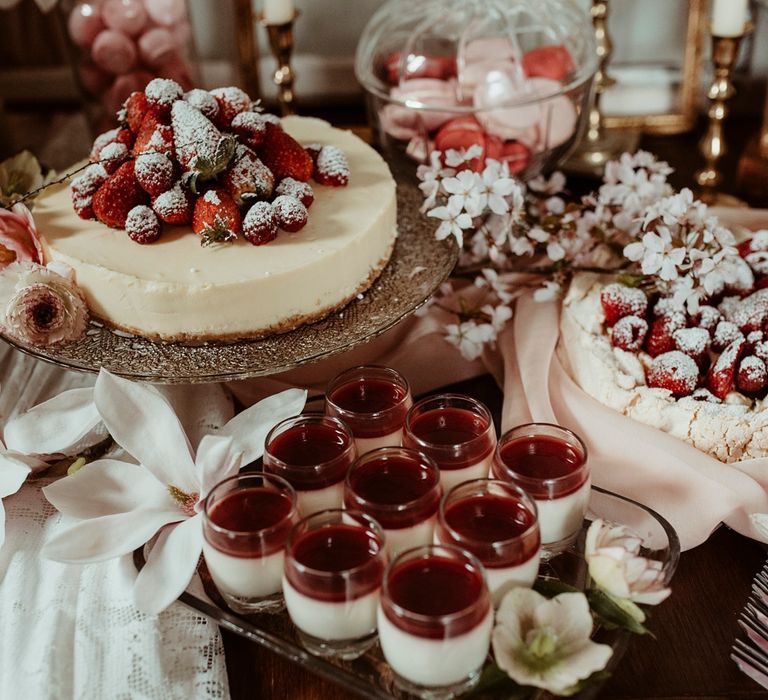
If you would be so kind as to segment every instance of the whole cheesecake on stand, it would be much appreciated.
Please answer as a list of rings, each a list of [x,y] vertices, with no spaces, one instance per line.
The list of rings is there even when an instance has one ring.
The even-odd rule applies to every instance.
[[[131,234],[114,227],[113,206],[100,204],[110,225],[89,216],[98,215],[98,193],[82,207],[83,176],[71,186],[59,185],[46,190],[37,201],[34,213],[46,260],[69,264],[94,316],[111,327],[153,339],[186,342],[256,338],[288,330],[319,319],[340,308],[370,287],[388,262],[396,237],[396,187],[386,162],[359,138],[317,119],[292,117],[281,120],[252,110],[251,100],[230,100],[242,113],[207,117],[203,113],[210,103],[196,90],[170,99],[174,120],[164,114],[149,125],[155,129],[148,139],[141,136],[143,115],[135,120],[137,134],[130,135],[130,123],[96,144],[89,170],[111,165],[110,156],[124,154],[106,180],[125,169],[137,171],[160,151],[172,160],[175,192],[156,194],[137,189],[136,211],[115,217]],[[195,120],[219,135],[219,144],[235,149],[228,166],[206,179],[205,162],[188,157],[177,133],[168,137],[178,111],[186,118],[192,109]],[[228,217],[213,206],[226,198],[241,151],[251,150],[259,174],[267,174],[248,193],[236,188],[233,230],[222,233],[220,224]],[[315,179],[311,184],[286,175],[293,163],[280,148],[288,139],[303,146],[311,158],[308,170],[302,166],[301,180]],[[170,226],[162,198],[181,194],[187,199],[189,221]],[[132,223],[157,216],[162,230],[146,241],[134,235]],[[270,234],[260,239],[248,234],[256,212],[269,218]],[[245,94],[229,87],[209,93],[215,97]],[[297,226],[282,215],[287,210],[303,217]],[[255,125],[261,130],[257,137],[237,125]],[[198,211],[215,211],[198,227]],[[115,187],[117,200],[130,186]],[[121,138],[133,140],[124,150],[119,146]],[[183,110],[172,106],[184,101]]]

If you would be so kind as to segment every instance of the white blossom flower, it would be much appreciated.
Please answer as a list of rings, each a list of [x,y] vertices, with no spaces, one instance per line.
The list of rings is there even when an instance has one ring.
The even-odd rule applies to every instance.
[[[585,555],[590,575],[596,585],[609,595],[641,623],[646,617],[636,604],[657,605],[668,597],[672,591],[665,585],[665,575],[661,562],[639,555],[643,540],[625,526],[612,524],[597,518],[589,527],[585,542]]]
[[[658,273],[661,280],[670,281],[676,279],[678,275],[678,268],[682,266],[686,255],[685,249],[681,247],[673,247],[671,233],[666,226],[658,226],[656,232],[646,232],[643,237],[642,242],[637,242],[627,245],[624,249],[624,255],[631,261],[641,260],[641,268],[644,274],[651,275]]]
[[[487,207],[492,213],[502,216],[510,210],[510,205],[506,198],[512,196],[513,202],[522,201],[522,189],[520,185],[515,179],[508,176],[508,170],[497,161],[489,160],[480,176],[478,185],[479,203],[481,211]],[[519,208],[516,204],[514,208]]]
[[[479,323],[471,320],[456,324],[446,324],[446,341],[458,348],[464,358],[471,362],[481,356],[485,344],[494,341],[496,337],[496,333],[492,325],[488,323]]]
[[[426,215],[443,220],[435,233],[435,237],[440,240],[453,236],[460,248],[463,246],[463,230],[472,227],[472,218],[463,209],[461,200],[451,198],[446,206],[437,207],[429,211]]]
[[[445,154],[445,164],[451,167],[457,168],[477,158],[482,157],[483,153],[482,147],[478,145],[473,145],[466,149],[456,150],[452,149],[448,149]]]
[[[494,307],[492,304],[486,304],[479,309],[489,317],[489,321],[493,329],[496,334],[501,331],[512,316],[512,310],[509,306],[502,304]]]
[[[420,181],[419,188],[426,199],[419,210],[424,213],[435,205],[438,196],[441,191],[441,183],[444,178],[453,176],[456,172],[451,168],[444,168],[441,159],[441,153],[433,150],[430,154],[430,161],[429,165],[424,164],[417,166],[417,176]]]
[[[611,646],[592,642],[593,621],[587,599],[583,593],[563,593],[549,600],[531,589],[514,588],[503,598],[496,617],[496,625],[492,633],[492,645],[496,664],[520,685],[541,688],[558,695],[572,694],[578,683],[606,666],[613,653]]]
[[[557,194],[564,191],[566,183],[566,177],[561,171],[555,171],[547,180],[543,175],[539,175],[528,181],[527,185],[531,191],[551,195]]]
[[[456,177],[445,178],[442,183],[444,190],[450,195],[449,202],[459,202],[461,208],[465,209],[470,216],[479,216],[485,207],[480,192],[482,181],[479,174],[469,170],[465,170],[456,174]]]
[[[535,251],[534,247],[529,238],[525,236],[516,236],[510,235],[509,242],[511,251],[514,255],[519,256],[532,255]]]
[[[542,302],[555,300],[561,293],[562,289],[560,284],[554,281],[547,280],[543,282],[541,287],[534,291],[533,297],[535,301]]]
[[[196,568],[202,549],[201,508],[206,495],[216,483],[236,473],[240,465],[252,462],[262,454],[266,433],[282,419],[298,414],[304,405],[306,393],[295,388],[267,398],[234,417],[215,434],[206,434],[194,448],[167,399],[152,387],[116,377],[102,369],[94,389],[94,401],[105,425],[114,439],[137,463],[111,459],[96,460],[72,475],[55,482],[44,489],[45,496],[62,513],[80,521],[46,542],[43,556],[66,563],[85,563],[106,560],[128,554],[158,535],[144,566],[133,585],[137,606],[147,612],[158,613],[172,603],[187,586]]]
[[[497,271],[491,268],[482,268],[481,275],[476,278],[474,282],[475,286],[482,288],[486,287],[493,291],[500,300],[506,304],[512,300],[513,296],[510,292],[508,284],[500,277]]]

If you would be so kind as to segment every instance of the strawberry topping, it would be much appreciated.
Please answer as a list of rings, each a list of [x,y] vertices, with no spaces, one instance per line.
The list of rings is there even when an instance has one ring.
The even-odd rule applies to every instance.
[[[161,231],[161,225],[154,211],[146,205],[138,205],[130,210],[126,219],[125,229],[131,239],[140,244],[146,244],[154,242],[160,237]]]
[[[154,197],[172,188],[175,177],[173,163],[166,153],[154,152],[140,154],[136,159],[135,172],[138,182],[147,193]]]
[[[729,321],[720,321],[717,326],[712,338],[712,342],[713,348],[717,351],[722,351],[728,346],[735,341],[744,339],[744,335],[735,324]]]
[[[158,118],[167,118],[170,114],[173,104],[178,100],[182,99],[183,95],[183,88],[175,81],[170,79],[160,78],[155,78],[149,82],[145,88],[145,93],[148,111],[155,114]]]
[[[273,201],[272,206],[278,226],[285,231],[294,232],[298,231],[304,227],[308,220],[308,213],[306,207],[297,198],[290,196],[280,195]]]
[[[242,89],[235,87],[222,87],[211,90],[210,92],[217,101],[219,106],[219,112],[214,121],[219,128],[228,129],[232,123],[233,119],[237,114],[250,110],[252,102],[249,96]]]
[[[748,356],[743,359],[739,365],[736,382],[738,389],[743,392],[749,394],[754,394],[764,391],[768,385],[768,369],[763,360],[755,356]]]
[[[617,321],[611,330],[611,342],[613,346],[631,352],[635,352],[641,349],[648,331],[648,324],[645,319],[634,316],[625,316]]]
[[[152,208],[162,222],[173,225],[182,225],[189,224],[192,220],[192,215],[194,207],[194,200],[190,192],[182,186],[181,182],[177,181],[172,188],[160,194],[152,200]]]
[[[276,195],[286,195],[294,197],[300,200],[303,205],[307,208],[311,206],[314,200],[314,192],[308,183],[299,181],[289,177],[282,180],[275,189]]]
[[[236,203],[226,189],[219,187],[208,191],[196,199],[192,220],[192,228],[194,232],[201,236],[201,245],[205,246],[217,243],[234,240],[242,229],[242,221],[240,211]]]
[[[278,225],[273,206],[267,202],[256,202],[248,211],[243,221],[243,234],[246,239],[254,245],[261,245],[269,242],[276,238],[278,231]]]
[[[664,317],[659,317],[654,320],[646,340],[646,351],[653,357],[675,350],[674,332],[684,327],[679,324],[679,320],[674,316],[668,316]]]
[[[137,134],[144,116],[148,108],[147,98],[143,92],[135,91],[128,97],[123,106],[123,112],[121,115],[121,121],[125,122],[132,133]]]
[[[277,180],[289,177],[302,181],[309,180],[313,172],[313,164],[311,158],[300,144],[288,134],[273,124],[267,123],[266,140],[260,147],[258,152],[262,160],[272,172]]]
[[[662,354],[655,358],[647,373],[647,382],[649,387],[666,389],[677,397],[690,395],[695,389],[698,383],[699,373],[698,367],[692,358],[679,351],[670,351]]]
[[[688,355],[699,364],[703,362],[710,345],[710,335],[704,328],[684,328],[678,330],[673,333],[673,337],[676,349]]]
[[[253,112],[246,111],[238,114],[233,118],[231,125],[232,130],[240,139],[243,143],[252,148],[256,148],[263,143],[266,136],[266,122],[260,114]]]
[[[724,399],[733,390],[736,371],[737,366],[746,346],[746,342],[743,338],[735,340],[727,346],[710,369],[707,375],[707,387],[717,398]]]
[[[148,203],[149,197],[139,184],[135,176],[133,160],[128,160],[120,166],[116,172],[105,181],[93,196],[93,212],[97,219],[106,225],[113,228],[124,228],[128,212],[135,206]]]
[[[346,186],[349,180],[349,168],[347,159],[343,151],[336,146],[326,145],[321,148],[317,158],[313,174],[315,181],[322,185],[335,187]]]
[[[622,317],[631,316],[644,317],[647,310],[647,297],[642,290],[616,283],[605,286],[601,292],[600,298],[605,317],[605,325],[609,327],[613,325]]]
[[[206,117],[210,120],[214,121],[218,115],[219,109],[219,103],[211,93],[206,90],[196,88],[185,93],[184,100],[197,109]]]

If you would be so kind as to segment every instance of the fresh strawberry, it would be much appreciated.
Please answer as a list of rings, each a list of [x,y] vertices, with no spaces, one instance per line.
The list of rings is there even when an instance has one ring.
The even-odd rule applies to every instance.
[[[647,372],[647,383],[649,387],[667,389],[676,397],[689,396],[696,388],[699,377],[699,370],[694,360],[687,355],[679,351],[671,351],[659,355],[655,358]]]
[[[648,331],[648,324],[645,319],[634,316],[625,316],[616,322],[611,331],[610,337],[613,346],[631,352],[636,352],[640,350],[642,346]]]
[[[147,103],[147,110],[155,115],[162,120],[166,120],[170,114],[173,104],[177,101],[182,99],[184,93],[182,88],[176,81],[165,78],[155,78],[147,84],[144,91]]]
[[[313,177],[317,183],[326,186],[339,187],[346,186],[349,181],[349,166],[345,153],[339,148],[332,145],[326,145],[321,148],[317,158],[313,173]]]
[[[313,164],[311,158],[300,144],[288,134],[280,128],[271,123],[267,123],[266,137],[258,152],[263,162],[272,172],[277,180],[289,177],[306,182],[313,175]]]
[[[103,133],[96,137],[89,156],[90,161],[95,163],[99,161],[103,149],[107,146],[113,143],[119,143],[123,144],[130,150],[132,146],[134,138],[132,132],[126,128],[116,128]]]
[[[171,188],[155,197],[152,201],[152,207],[159,219],[165,223],[173,225],[185,225],[191,223],[195,202],[191,193],[184,187],[179,180]]]
[[[285,231],[296,232],[303,228],[306,224],[308,220],[308,213],[306,208],[297,198],[290,196],[280,195],[272,202],[272,206],[278,226]]]
[[[119,115],[120,120],[127,125],[133,134],[138,134],[143,118],[148,108],[147,98],[143,92],[137,91],[131,93],[123,105],[123,108]]]
[[[155,197],[172,188],[175,178],[173,162],[165,153],[155,152],[139,154],[136,159],[135,172],[138,182],[150,196]]]
[[[213,179],[227,168],[235,153],[236,141],[232,135],[221,133],[212,122],[197,109],[183,101],[177,101],[172,107],[172,123],[176,157],[186,172],[183,177],[186,183],[193,192],[197,192],[198,182]]]
[[[673,338],[676,349],[691,357],[697,364],[701,365],[705,358],[711,342],[709,333],[704,328],[683,328],[673,332]]]
[[[156,214],[150,207],[143,205],[139,205],[129,210],[126,220],[125,229],[130,238],[136,242],[142,244],[147,244],[155,241],[160,237],[161,231],[161,225]]]
[[[134,170],[135,164],[132,159],[122,164],[101,186],[93,196],[93,212],[97,219],[106,225],[113,228],[124,228],[128,212],[135,206],[148,203],[149,198],[137,181]]]
[[[698,313],[694,316],[693,321],[697,327],[705,329],[711,334],[714,332],[718,324],[722,319],[722,315],[718,309],[712,306],[704,305],[699,307]]]
[[[206,90],[195,88],[185,93],[184,100],[197,109],[205,116],[212,121],[216,119],[219,111],[219,105],[217,99]]]
[[[266,136],[266,122],[261,115],[255,112],[246,111],[236,114],[231,123],[231,130],[238,136],[242,143],[254,149],[262,144]]]
[[[737,325],[739,329],[746,333],[755,330],[762,330],[768,323],[768,289],[761,289],[736,303],[729,317],[731,321]]]
[[[756,394],[765,390],[768,386],[768,369],[763,360],[755,356],[748,356],[743,358],[739,365],[736,381],[736,385],[739,390],[747,394]]]
[[[192,220],[192,228],[194,232],[201,236],[201,244],[205,246],[219,242],[226,242],[234,240],[242,229],[242,220],[239,208],[226,189],[220,187],[207,191],[196,199]]]
[[[758,358],[762,359],[764,363],[768,366],[768,341],[763,341],[756,344],[754,348],[754,353]]]
[[[746,346],[746,341],[742,338],[733,341],[721,354],[708,372],[706,384],[708,389],[718,398],[723,399],[733,390],[737,366]]]
[[[244,237],[254,245],[261,245],[270,242],[277,236],[278,230],[278,226],[273,207],[269,202],[256,202],[247,212],[242,225]]]
[[[109,176],[102,164],[97,163],[88,166],[79,177],[72,181],[70,188],[73,206],[79,217],[83,219],[90,219],[94,218],[92,203],[93,196]]]
[[[737,245],[737,249],[739,254],[744,259],[748,254],[752,252],[751,243],[752,245],[752,239],[748,239],[743,241]]]
[[[274,174],[266,167],[252,150],[246,146],[238,143],[232,165],[225,171],[222,181],[227,190],[238,205],[241,206],[249,200],[260,199],[268,199],[272,194],[274,187]]]
[[[714,350],[721,352],[728,346],[735,341],[744,339],[744,335],[734,323],[723,320],[718,323],[712,336],[712,345]]]
[[[659,317],[654,320],[645,342],[646,351],[653,357],[675,350],[675,342],[673,336],[676,330],[680,330],[681,327],[673,317]]]
[[[647,297],[642,290],[617,283],[612,283],[603,288],[600,295],[601,303],[605,317],[605,325],[609,327],[613,325],[622,317],[629,316],[645,317],[647,309]]]
[[[235,87],[222,87],[211,90],[210,93],[216,100],[219,107],[219,111],[213,122],[221,129],[228,130],[232,123],[233,119],[236,115],[251,109],[252,102],[249,96],[242,89]]]
[[[154,113],[148,112],[143,119],[133,146],[133,153],[135,156],[143,153],[155,152],[166,153],[172,158],[174,149],[173,133],[171,127],[161,122]]]
[[[122,143],[118,142],[114,142],[105,146],[101,151],[99,157],[99,161],[103,166],[107,173],[111,174],[115,172],[124,161],[128,158],[129,152],[128,148]]]
[[[303,205],[308,209],[312,204],[314,200],[314,193],[311,186],[308,183],[299,181],[292,178],[285,178],[279,183],[275,189],[275,194],[292,196],[300,200]]]
[[[764,276],[768,275],[768,251],[758,251],[752,252],[745,256],[745,261],[755,275]]]
[[[322,144],[316,143],[312,143],[304,146],[305,150],[312,160],[313,162],[313,166],[316,164],[317,158],[322,148]]]
[[[527,77],[545,77],[560,82],[575,68],[571,55],[565,46],[559,45],[551,45],[549,46],[540,46],[525,53],[522,58],[522,64],[523,70]]]

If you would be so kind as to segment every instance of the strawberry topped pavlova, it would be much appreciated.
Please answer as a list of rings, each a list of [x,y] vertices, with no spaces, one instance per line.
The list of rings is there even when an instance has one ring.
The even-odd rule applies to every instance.
[[[71,185],[50,186],[37,200],[34,214],[46,262],[62,262],[70,267],[93,315],[114,327],[154,339],[182,341],[227,340],[258,337],[287,330],[322,317],[348,302],[371,285],[390,258],[396,235],[395,183],[383,158],[358,138],[316,119],[293,117],[282,119],[264,113],[237,87],[184,92],[173,80],[157,79],[129,97],[119,115],[120,126],[96,138],[88,164],[79,167]]]

